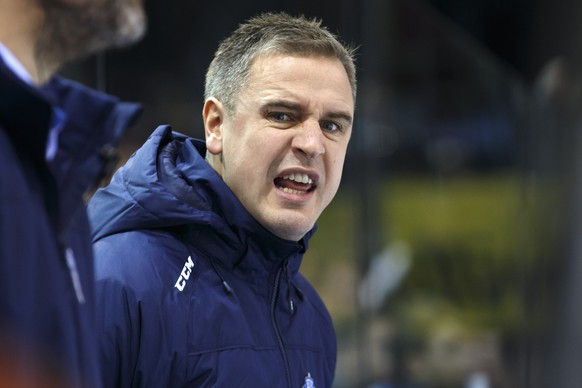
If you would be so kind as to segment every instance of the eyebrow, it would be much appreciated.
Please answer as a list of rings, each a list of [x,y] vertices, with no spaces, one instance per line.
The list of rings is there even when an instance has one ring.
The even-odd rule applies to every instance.
[[[338,119],[345,120],[350,126],[352,123],[353,119],[351,115],[346,113],[340,112],[332,112],[326,116],[332,119]]]
[[[284,100],[277,100],[275,101],[266,102],[261,108],[263,110],[277,108],[282,108],[294,111],[298,111],[301,112],[305,111],[305,107],[302,104]],[[350,125],[352,124],[353,118],[351,114],[344,112],[339,111],[335,112],[331,112],[325,115],[326,118],[331,119],[339,119],[344,120]]]

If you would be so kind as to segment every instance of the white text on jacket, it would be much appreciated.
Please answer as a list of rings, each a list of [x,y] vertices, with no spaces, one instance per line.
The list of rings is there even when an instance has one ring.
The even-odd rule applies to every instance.
[[[180,275],[176,283],[175,282],[175,286],[179,291],[183,291],[184,288],[186,284],[186,282],[189,278],[192,272],[192,268],[194,267],[194,264],[191,258],[191,256],[190,255],[185,263]]]

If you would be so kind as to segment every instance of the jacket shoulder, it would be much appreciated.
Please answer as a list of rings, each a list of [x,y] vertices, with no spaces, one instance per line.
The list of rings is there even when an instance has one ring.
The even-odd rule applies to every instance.
[[[95,259],[95,277],[97,282],[106,280],[120,283],[133,289],[137,292],[141,289],[152,289],[152,282],[177,278],[189,254],[187,247],[170,233],[164,230],[134,230],[110,235],[93,243]]]

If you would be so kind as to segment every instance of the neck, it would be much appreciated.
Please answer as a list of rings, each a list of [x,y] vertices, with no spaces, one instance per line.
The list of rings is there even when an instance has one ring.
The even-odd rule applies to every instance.
[[[46,81],[51,76],[58,66],[58,64],[52,64],[40,63],[36,55],[36,48],[44,20],[44,14],[42,10],[35,0],[0,0],[0,40],[12,53],[31,75],[33,80],[36,84],[40,84]]]

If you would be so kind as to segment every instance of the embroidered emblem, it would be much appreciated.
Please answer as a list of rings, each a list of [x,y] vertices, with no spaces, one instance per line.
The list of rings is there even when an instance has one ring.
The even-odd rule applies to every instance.
[[[191,274],[193,266],[194,268],[194,263],[192,260],[191,256],[189,256],[186,261],[179,277],[174,286],[176,288],[180,291],[183,291],[187,281]]]
[[[309,372],[305,378],[305,381],[303,386],[301,387],[304,388],[315,388],[314,381],[311,376]]]

